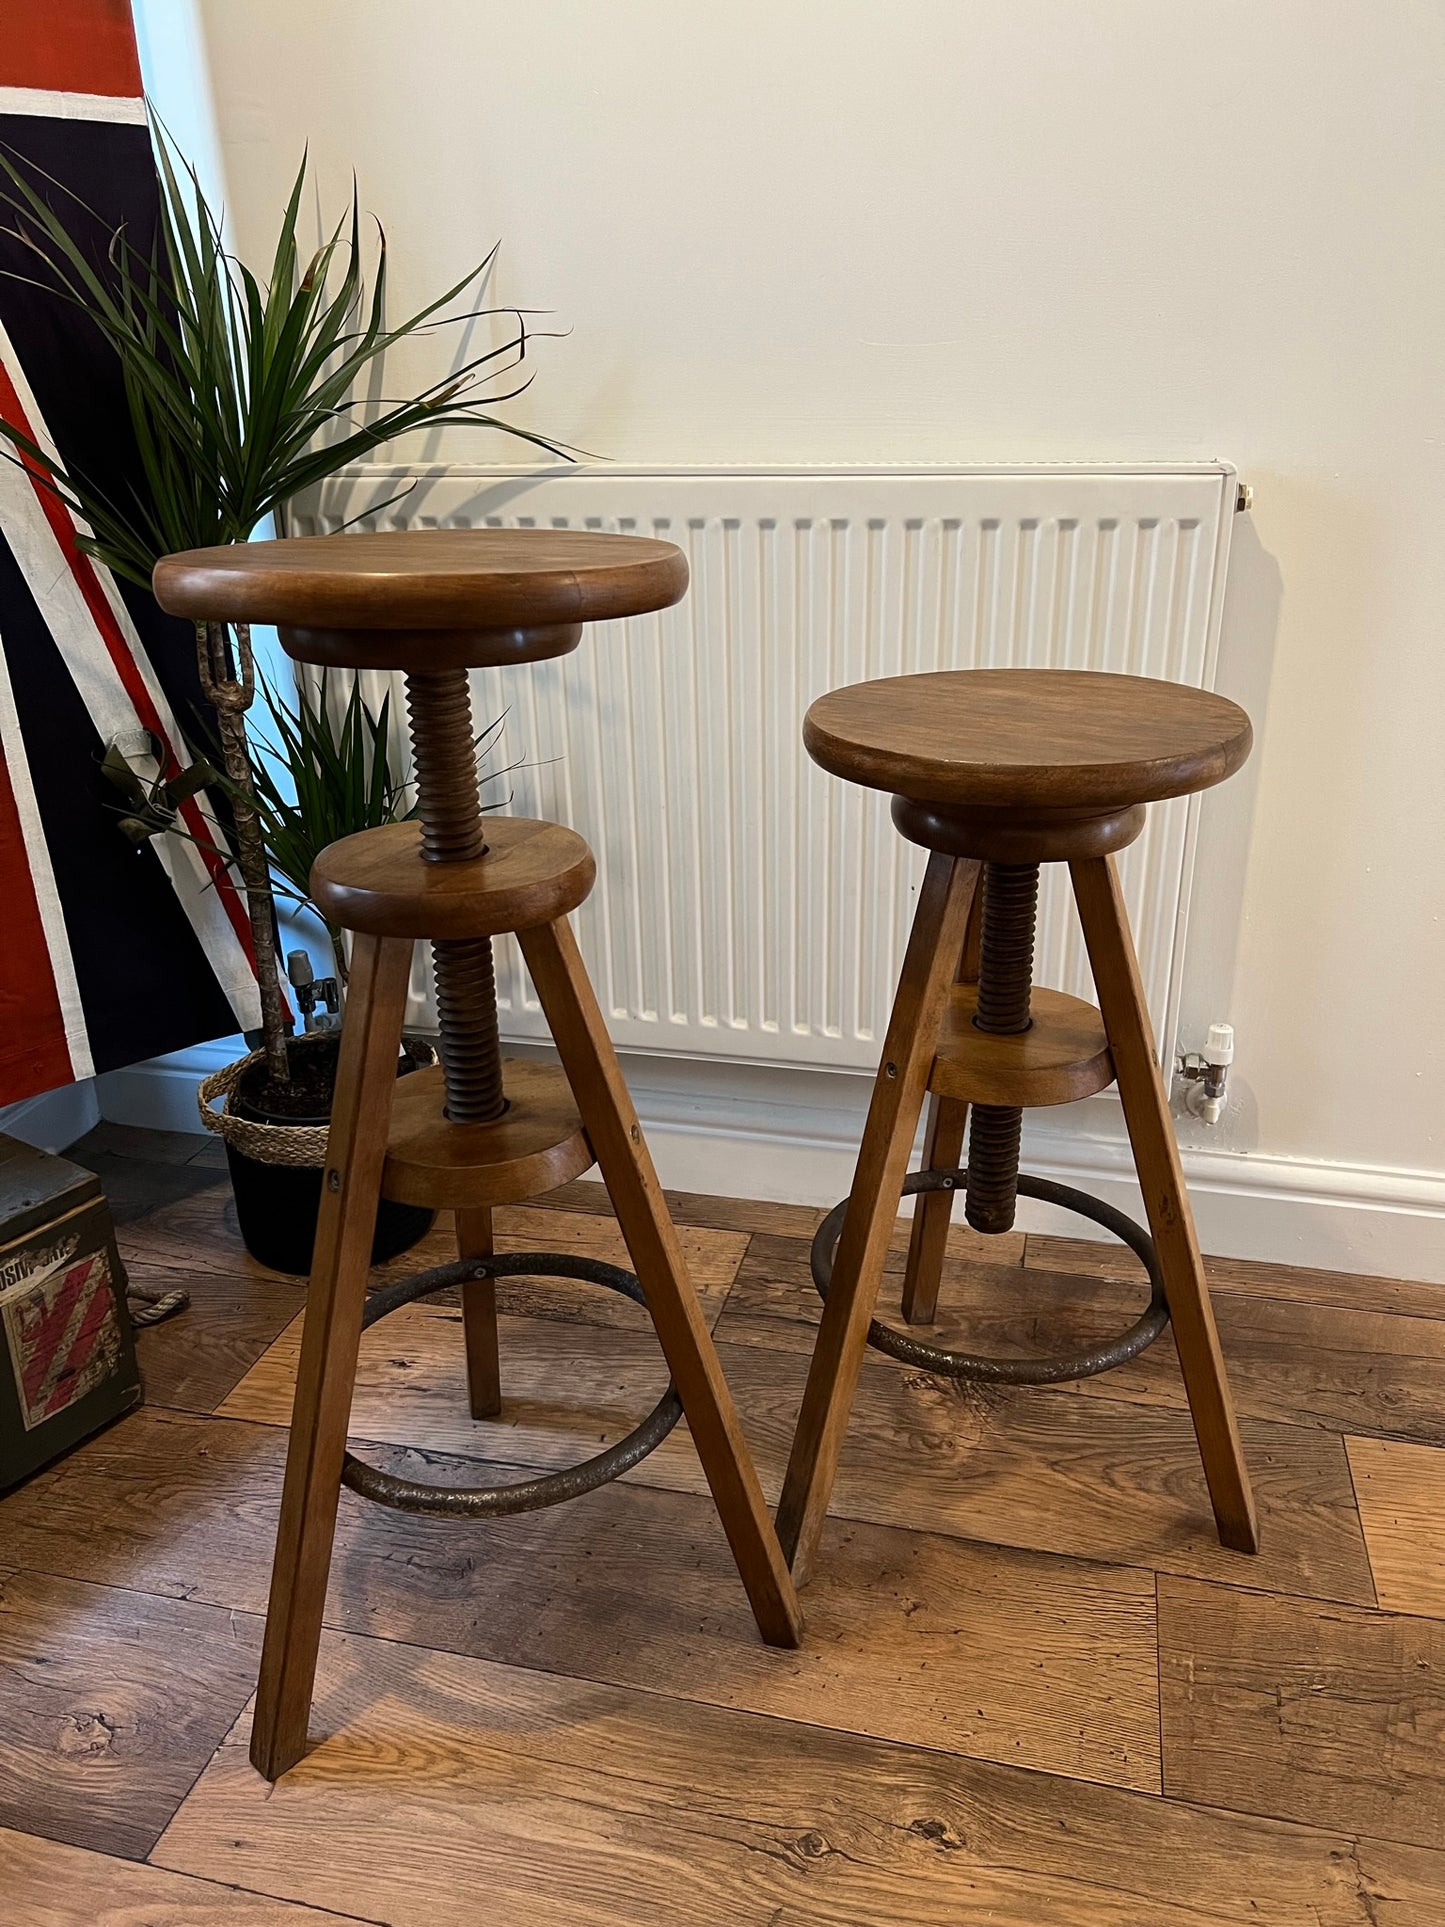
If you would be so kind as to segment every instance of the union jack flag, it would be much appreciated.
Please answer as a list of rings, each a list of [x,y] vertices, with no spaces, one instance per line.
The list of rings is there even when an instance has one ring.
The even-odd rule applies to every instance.
[[[71,516],[35,475],[7,460],[0,461],[0,1104],[258,1023],[258,1001],[245,907],[212,847],[219,836],[195,799],[181,806],[182,823],[202,844],[167,835],[133,849],[117,828],[117,796],[99,769],[110,743],[139,765],[153,751],[165,776],[184,768],[202,704],[192,627],[164,615],[144,593],[117,581],[79,549]],[[0,141],[13,161],[51,179],[46,191],[99,259],[118,226],[146,253],[157,225],[157,190],[129,0],[0,0]],[[121,498],[136,467],[118,369],[84,316],[45,290],[0,273],[0,414]],[[34,256],[0,233],[0,269],[33,276]]]

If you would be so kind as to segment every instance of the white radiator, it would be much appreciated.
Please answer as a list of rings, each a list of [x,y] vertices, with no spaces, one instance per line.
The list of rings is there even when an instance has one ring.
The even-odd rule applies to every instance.
[[[598,887],[578,915],[579,935],[614,1039],[622,1048],[787,1065],[874,1069],[924,855],[892,830],[887,797],[830,779],[807,760],[799,734],[805,707],[825,689],[866,678],[946,667],[1022,665],[1107,669],[1211,685],[1236,484],[1228,464],[1165,467],[798,471],[592,468],[523,476],[510,469],[350,470],[287,524],[296,533],[331,531],[418,477],[409,494],[354,527],[577,526],[665,537],[685,549],[693,572],[689,596],[673,611],[590,628],[570,658],[475,676],[477,720],[505,715],[504,776],[483,791],[521,816],[555,817],[584,833],[598,856]],[[1121,859],[1147,993],[1163,1051],[1172,1050],[1197,806],[1182,800],[1151,809],[1147,830]],[[1090,996],[1087,965],[1061,873],[1046,871],[1037,956],[1037,980]],[[497,946],[504,1030],[519,1040],[547,1035],[513,942]],[[367,694],[378,701],[386,679],[367,677]]]

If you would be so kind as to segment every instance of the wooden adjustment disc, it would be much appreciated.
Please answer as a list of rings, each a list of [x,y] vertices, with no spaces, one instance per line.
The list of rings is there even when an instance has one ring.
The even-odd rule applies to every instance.
[[[476,1124],[455,1124],[444,1115],[445,1088],[440,1066],[397,1080],[382,1185],[384,1197],[437,1209],[494,1206],[528,1200],[582,1175],[596,1161],[565,1075],[559,1066],[531,1059],[508,1059],[503,1066],[508,1108],[497,1120]]]
[[[1194,792],[1221,782],[1242,765],[1251,747],[1251,724],[1242,708],[1215,693],[1164,681],[1087,670],[950,670],[877,680],[838,689],[814,701],[804,721],[804,740],[809,753],[822,767],[847,780],[926,803],[1039,812],[1119,812],[1138,804]]]
[[[543,659],[575,650],[584,623],[658,610],[679,601],[689,583],[687,559],[675,545],[650,538],[566,529],[415,530],[282,539],[183,552],[159,560],[152,581],[161,607],[194,620],[275,623],[286,651],[299,660],[334,666],[425,671]]]
[[[890,805],[893,824],[904,837],[928,849],[982,861],[1019,864],[1080,860],[1116,852],[1134,841],[1145,826],[1146,806],[1138,803],[1121,809],[1074,811],[935,804],[895,794]]]
[[[927,1082],[933,1092],[974,1105],[1029,1108],[1073,1102],[1105,1088],[1114,1080],[1114,1068],[1101,1013],[1093,1006],[1063,992],[1034,986],[1031,993],[1031,1028],[1021,1033],[1001,1034],[982,1031],[973,1024],[978,985],[958,983],[950,992],[937,1053]]]
[[[586,898],[595,879],[595,861],[584,839],[564,826],[543,821],[497,816],[486,819],[487,853],[482,857],[456,862],[430,862],[423,856],[421,826],[413,821],[362,831],[328,846],[317,858],[310,875],[311,895],[326,919],[347,929],[382,936],[453,939],[476,938],[530,928],[567,914]]]

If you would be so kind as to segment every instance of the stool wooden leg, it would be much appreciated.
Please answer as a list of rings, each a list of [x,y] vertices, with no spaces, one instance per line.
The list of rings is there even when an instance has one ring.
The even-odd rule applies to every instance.
[[[918,1325],[934,1322],[955,1190],[920,1193],[916,1198],[902,1293],[902,1313],[906,1322]],[[935,1093],[930,1099],[923,1156],[923,1169],[957,1169],[962,1163],[968,1116],[967,1104]],[[982,888],[974,889],[956,982],[977,983],[980,965]]]
[[[1112,1055],[1135,1162],[1164,1282],[1180,1362],[1221,1542],[1237,1551],[1254,1552],[1258,1546],[1257,1521],[1193,1219],[1115,863],[1110,857],[1074,861],[1069,868]]]
[[[473,1420],[495,1418],[502,1409],[499,1363],[495,1281],[491,1278],[466,1280],[461,1287],[463,1325],[470,1410]],[[492,1213],[488,1206],[458,1209],[455,1214],[458,1251],[460,1257],[485,1257],[493,1254]]]
[[[251,1762],[271,1781],[298,1761],[305,1750],[370,1258],[411,963],[411,941],[358,935],[355,944],[316,1243],[307,1304],[251,1743]]]
[[[957,965],[980,865],[933,853],[925,874],[879,1067],[778,1512],[779,1534],[798,1584],[809,1577],[829,1501],[927,1081],[933,1063],[947,995]]]
[[[909,1324],[930,1324],[934,1321],[955,1191],[945,1190],[917,1194],[902,1292],[902,1315]],[[922,1162],[924,1169],[956,1169],[961,1164],[968,1116],[967,1102],[935,1094],[931,1096]]]
[[[518,939],[605,1182],[715,1502],[763,1639],[774,1646],[797,1647],[801,1637],[801,1613],[743,1433],[638,1121],[570,924],[564,919],[518,932]]]

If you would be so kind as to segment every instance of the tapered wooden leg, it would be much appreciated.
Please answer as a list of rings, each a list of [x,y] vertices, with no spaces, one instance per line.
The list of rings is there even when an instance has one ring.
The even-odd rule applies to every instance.
[[[980,868],[979,864],[933,853],[925,875],[885,1041],[778,1512],[779,1533],[797,1583],[809,1576],[828,1505],[924,1094]]]
[[[520,945],[600,1168],[763,1640],[775,1646],[796,1647],[801,1639],[801,1613],[737,1414],[706,1324],[641,1129],[569,923],[564,919],[517,933]]]
[[[498,1416],[502,1406],[499,1364],[495,1281],[489,1278],[465,1280],[461,1288],[463,1324],[471,1418],[479,1420]],[[457,1210],[455,1215],[459,1257],[489,1257],[494,1251],[491,1209],[484,1206]]]
[[[1177,1348],[1221,1543],[1249,1553],[1259,1547],[1256,1515],[1197,1238],[1118,877],[1113,857],[1074,861],[1069,868],[1112,1055],[1135,1162],[1166,1291]]]
[[[916,1199],[902,1293],[902,1310],[905,1321],[916,1325],[934,1322],[955,1190],[920,1193]],[[968,1115],[967,1104],[934,1093],[930,1098],[923,1156],[923,1169],[957,1169],[962,1162]],[[980,963],[982,887],[974,889],[956,982],[977,983]]]
[[[919,1193],[916,1198],[902,1293],[902,1315],[909,1324],[929,1324],[934,1321],[955,1191],[951,1189]],[[934,1094],[930,1098],[922,1168],[952,1170],[961,1166],[968,1114],[967,1102]]]
[[[366,1290],[411,961],[411,941],[356,935],[312,1272],[310,1280],[251,1743],[251,1762],[268,1780],[275,1780],[304,1754]]]

